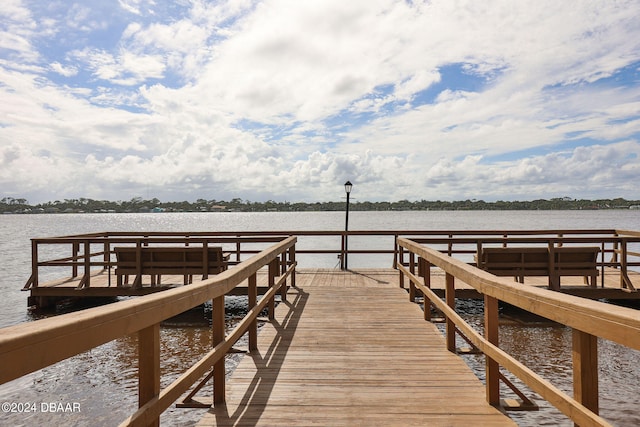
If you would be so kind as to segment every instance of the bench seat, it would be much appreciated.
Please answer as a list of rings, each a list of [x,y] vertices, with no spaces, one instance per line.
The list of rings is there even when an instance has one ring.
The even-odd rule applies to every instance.
[[[217,274],[227,269],[228,265],[229,254],[223,253],[221,247],[165,247],[148,247],[115,247],[114,251],[116,255],[116,268],[115,272],[118,286],[123,286],[123,278],[126,284],[129,275],[135,275],[134,287],[141,287],[141,276],[146,275],[151,276],[151,285],[160,284],[162,275],[184,275],[184,285],[191,283],[193,274],[202,275],[203,279],[207,278],[209,274]]]

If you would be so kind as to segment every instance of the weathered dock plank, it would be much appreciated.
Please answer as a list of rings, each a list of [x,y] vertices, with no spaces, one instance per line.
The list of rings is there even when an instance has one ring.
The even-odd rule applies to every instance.
[[[323,425],[342,426],[365,425],[516,425],[511,419],[486,403],[483,385],[459,357],[447,351],[441,334],[434,325],[423,320],[419,306],[408,301],[407,293],[397,286],[397,273],[377,270],[362,272],[309,272],[298,275],[298,287],[289,290],[288,301],[278,305],[275,320],[263,327],[259,335],[258,350],[245,356],[227,383],[227,402],[211,409],[200,422],[198,426],[283,425]]]

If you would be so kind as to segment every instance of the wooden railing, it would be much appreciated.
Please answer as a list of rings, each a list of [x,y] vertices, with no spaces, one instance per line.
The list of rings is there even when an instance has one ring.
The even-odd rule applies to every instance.
[[[539,230],[535,231],[527,230],[516,230],[505,232],[494,231],[482,232],[470,232],[466,235],[451,235],[446,238],[435,236],[422,236],[410,237],[414,242],[424,244],[437,249],[448,256],[467,257],[481,253],[483,247],[505,247],[522,246],[533,247],[596,246],[600,247],[598,266],[600,270],[600,284],[604,288],[605,270],[608,266],[620,271],[620,289],[631,292],[637,291],[628,275],[629,269],[637,269],[640,265],[640,253],[628,250],[631,246],[640,244],[640,232],[624,230]],[[398,258],[400,263],[407,266],[409,262],[405,260],[402,247],[400,247]],[[496,236],[502,233],[501,237]]]
[[[109,269],[116,266],[115,253],[114,248],[119,246],[132,247],[165,246],[208,246],[223,245],[227,247],[231,246],[230,252],[235,256],[228,263],[237,264],[247,257],[260,252],[264,246],[283,240],[288,235],[276,234],[257,236],[252,235],[242,236],[221,236],[208,233],[180,233],[168,232],[146,233],[121,233],[115,232],[84,235],[32,239],[32,273],[24,287],[25,290],[39,286],[40,278],[40,270],[44,267],[62,267],[70,271],[70,277],[74,278],[79,277],[82,268],[82,274],[78,288],[90,287],[91,273],[92,269]],[[50,259],[41,259],[42,249],[46,250],[60,252],[63,256]],[[242,249],[243,245],[253,245],[253,249]],[[257,250],[256,245],[262,246]]]
[[[129,300],[5,328],[0,335],[0,385],[118,338],[134,333],[138,333],[139,373],[139,410],[125,421],[122,425],[158,425],[160,414],[172,404],[200,378],[213,368],[214,402],[222,402],[225,398],[225,379],[224,356],[238,339],[248,332],[249,350],[257,349],[257,315],[268,304],[270,318],[274,318],[275,294],[280,291],[282,298],[286,298],[286,282],[288,278],[294,283],[296,262],[295,257],[296,237],[288,237],[229,270],[199,283]],[[212,301],[213,349],[165,389],[160,391],[160,322],[206,302]],[[248,281],[249,312],[229,334],[225,334],[224,295],[246,280]],[[268,265],[269,291],[257,302],[257,272]]]
[[[417,242],[404,238],[398,238],[398,244],[409,256],[408,266],[399,265],[400,276],[409,278],[412,297],[418,288],[425,297],[424,319],[429,321],[433,305],[446,316],[446,345],[451,352],[456,350],[456,333],[460,333],[486,355],[486,396],[489,404],[500,406],[500,380],[506,380],[499,370],[500,365],[522,380],[525,384],[580,426],[609,425],[598,413],[598,360],[597,341],[598,337],[613,341],[633,349],[640,350],[640,313],[636,310],[620,307],[612,311],[610,305],[520,284],[507,279],[497,277]],[[573,328],[573,362],[574,398],[570,397],[498,347],[498,301],[502,301]],[[455,311],[455,280],[460,280],[471,286],[484,295],[484,336],[466,323]],[[432,265],[445,271],[446,295],[444,302],[430,289]]]
[[[92,268],[108,269],[114,265],[113,247],[117,245],[145,246],[150,245],[222,245],[225,252],[232,254],[230,262],[235,264],[261,251],[263,246],[281,240],[286,236],[297,236],[299,242],[297,252],[299,256],[336,255],[343,260],[347,252],[346,237],[350,239],[348,255],[389,256],[389,265],[395,268],[397,264],[408,264],[396,242],[397,237],[410,237],[415,241],[427,244],[449,255],[471,260],[479,245],[562,245],[580,244],[601,246],[600,265],[602,276],[606,267],[620,268],[625,273],[627,268],[640,268],[639,253],[628,250],[629,244],[640,244],[640,233],[610,229],[588,230],[431,230],[325,231],[294,231],[198,232],[109,232],[70,236],[32,239],[32,273],[24,288],[28,289],[39,286],[41,268],[62,267],[70,272],[70,277],[77,277],[82,272],[80,287],[90,287],[90,273]],[[623,288],[631,284],[623,273],[621,277]],[[51,257],[52,251],[59,255]]]

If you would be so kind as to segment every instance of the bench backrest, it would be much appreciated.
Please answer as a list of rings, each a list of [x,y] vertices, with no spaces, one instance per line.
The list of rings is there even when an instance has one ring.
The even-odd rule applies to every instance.
[[[116,255],[117,268],[123,273],[140,268],[140,274],[156,274],[165,273],[188,274],[205,272],[204,258],[205,252],[203,247],[115,247],[114,251]],[[216,273],[226,270],[227,262],[221,247],[208,247],[206,252],[207,258],[206,273]]]
[[[597,270],[597,258],[601,248],[595,247],[561,247],[559,248],[554,248],[554,263],[553,265],[554,269],[562,274],[570,274],[572,271]]]
[[[521,274],[528,275],[548,275],[549,255],[548,248],[538,247],[502,247],[500,248],[484,248],[481,253],[479,259],[479,267],[492,273],[498,275],[504,274],[507,275],[512,275],[515,269]]]
[[[500,247],[498,248],[483,248],[478,258],[478,267],[497,275],[514,275],[543,276],[552,274],[569,275],[587,275],[597,271],[597,258],[601,248],[595,247],[552,247],[553,260],[550,256],[550,249],[546,247]]]

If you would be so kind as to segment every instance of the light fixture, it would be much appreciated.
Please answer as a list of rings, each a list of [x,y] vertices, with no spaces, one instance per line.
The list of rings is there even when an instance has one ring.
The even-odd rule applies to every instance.
[[[344,184],[346,195],[350,194],[353,185],[352,184],[350,181],[348,181]]]

